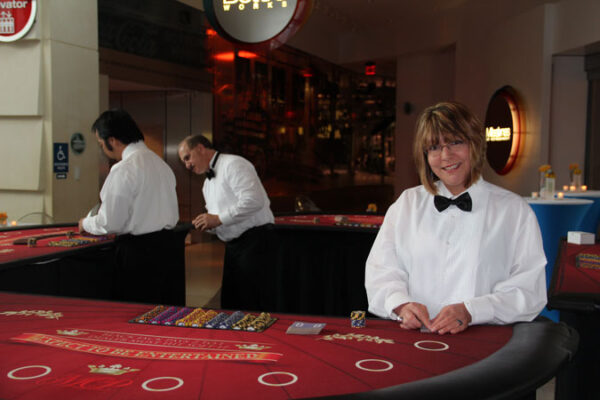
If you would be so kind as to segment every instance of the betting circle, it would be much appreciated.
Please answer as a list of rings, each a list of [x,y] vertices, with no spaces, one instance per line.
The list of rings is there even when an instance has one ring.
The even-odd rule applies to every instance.
[[[45,376],[45,375],[49,374],[52,370],[51,368],[46,366],[40,365],[29,365],[31,366],[26,366],[18,368],[15,369],[8,372],[7,375],[10,379],[19,380],[23,380],[34,379]],[[45,372],[41,373],[42,374],[26,377],[18,377],[13,374],[21,370],[29,369],[31,368],[41,368],[45,370]]]
[[[182,386],[184,382],[182,379],[175,377],[157,377],[144,381],[141,386],[144,390],[154,392],[160,392],[169,391],[177,389]],[[177,383],[176,385],[169,388],[159,389],[154,389],[149,387],[148,384],[151,382],[159,380],[163,380],[164,379],[171,379],[176,381]]]
[[[355,366],[360,369],[365,371],[374,372],[382,372],[390,370],[393,368],[393,364],[390,362],[385,360],[377,359],[363,359],[365,360],[360,360],[355,363]],[[387,366],[386,368],[378,369],[372,369],[364,367],[361,364],[364,362],[380,362],[388,365]]]
[[[272,372],[266,373],[258,377],[258,381],[262,384],[268,386],[278,387],[291,385],[298,381],[298,377],[292,373],[280,371],[276,371]],[[277,374],[288,375],[292,377],[292,380],[288,382],[284,383],[269,383],[264,381],[264,378],[270,375],[274,375]]]
[[[427,340],[423,340],[414,343],[414,346],[421,350],[428,351],[444,351],[449,349],[449,346],[445,343],[439,341]],[[431,344],[438,344],[442,346],[441,348],[431,348],[425,347],[422,345],[426,343]]]

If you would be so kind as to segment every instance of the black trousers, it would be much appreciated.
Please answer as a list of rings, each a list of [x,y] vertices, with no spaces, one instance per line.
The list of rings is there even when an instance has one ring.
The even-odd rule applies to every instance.
[[[114,286],[115,300],[168,305],[185,305],[185,245],[184,241],[187,231],[169,230],[163,230],[142,235],[133,235],[127,234],[118,236],[116,240],[116,270]]]
[[[260,268],[269,263],[269,233],[273,224],[266,224],[261,226],[252,228],[243,233],[240,237],[227,242],[225,247],[224,266],[221,294],[221,307],[225,309],[236,310],[266,311],[263,307],[265,293],[263,291],[264,274],[265,268]]]

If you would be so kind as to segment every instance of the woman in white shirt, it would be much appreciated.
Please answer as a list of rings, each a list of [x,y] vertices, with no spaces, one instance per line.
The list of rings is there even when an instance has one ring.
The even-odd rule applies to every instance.
[[[520,196],[484,181],[481,172],[485,158],[486,141],[482,124],[463,104],[446,101],[426,109],[418,119],[413,151],[422,186],[406,189],[389,209],[366,262],[365,284],[369,302],[369,311],[381,317],[398,319],[403,329],[425,328],[440,334],[461,332],[471,324],[504,324],[535,319],[546,303],[545,258],[540,230],[534,212]]]

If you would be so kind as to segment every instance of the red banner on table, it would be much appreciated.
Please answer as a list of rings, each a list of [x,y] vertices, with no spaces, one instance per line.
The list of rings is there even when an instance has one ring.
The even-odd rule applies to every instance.
[[[24,333],[19,336],[10,339],[14,341],[26,343],[33,343],[61,349],[115,357],[137,358],[141,359],[162,360],[191,361],[239,361],[262,362],[277,362],[282,355],[278,353],[258,352],[240,352],[236,351],[214,352],[209,352],[205,351],[199,352],[194,351],[186,352],[173,352],[157,350],[145,350],[129,348],[123,348],[87,343],[75,340],[58,337],[51,335],[32,333]]]

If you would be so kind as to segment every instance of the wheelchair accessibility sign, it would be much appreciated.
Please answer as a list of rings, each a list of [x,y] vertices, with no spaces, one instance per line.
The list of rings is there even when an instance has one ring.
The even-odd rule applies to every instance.
[[[55,173],[66,174],[69,169],[68,156],[69,152],[68,143],[54,143],[53,152],[53,172]]]

